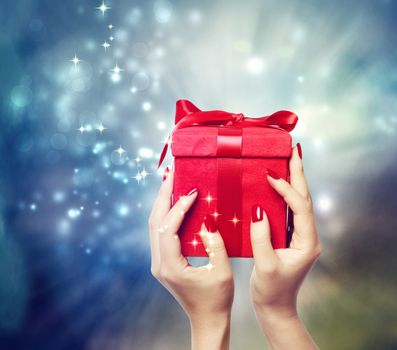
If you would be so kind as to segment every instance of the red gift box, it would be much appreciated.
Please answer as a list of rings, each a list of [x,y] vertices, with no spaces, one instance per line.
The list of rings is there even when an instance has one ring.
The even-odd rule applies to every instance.
[[[249,118],[240,113],[232,113],[218,110],[210,111],[201,111],[188,100],[177,100],[176,107],[175,126],[164,148],[159,161],[159,167],[166,154],[168,146],[171,146],[174,158],[174,177],[172,205],[183,195],[187,194],[192,188],[197,187],[198,195],[193,205],[187,213],[178,233],[180,237],[182,255],[187,256],[208,256],[201,240],[200,231],[204,216],[208,213],[215,218],[229,257],[252,257],[250,238],[251,207],[255,204],[261,205],[266,212],[270,223],[272,244],[275,249],[287,247],[287,207],[282,197],[270,187],[266,179],[266,167],[272,170],[289,182],[289,168],[288,164],[292,149],[290,132],[295,126],[298,118],[294,113],[287,111],[280,111],[268,116],[257,118]]]

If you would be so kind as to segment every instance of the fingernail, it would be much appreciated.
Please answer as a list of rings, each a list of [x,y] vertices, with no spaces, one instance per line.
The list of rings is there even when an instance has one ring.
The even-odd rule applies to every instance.
[[[163,182],[167,177],[169,172],[169,168],[168,165],[165,169],[163,176]]]
[[[266,168],[266,174],[275,179],[280,179],[280,177],[277,173],[272,170],[268,168]]]
[[[257,204],[252,206],[252,222],[256,222],[264,220],[263,219],[263,211],[262,207]]]
[[[296,144],[298,152],[300,158],[302,159],[302,149],[300,143],[299,142]]]
[[[206,228],[209,232],[213,233],[217,231],[217,225],[214,218],[208,212],[207,214],[204,218],[204,223],[206,227]]]
[[[190,191],[189,192],[186,196],[189,196],[196,192],[197,192],[197,188],[194,188]]]

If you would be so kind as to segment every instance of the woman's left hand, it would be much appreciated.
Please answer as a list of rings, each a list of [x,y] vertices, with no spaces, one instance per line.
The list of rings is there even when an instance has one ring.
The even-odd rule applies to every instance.
[[[231,308],[233,303],[234,287],[232,270],[222,238],[216,227],[208,225],[208,229],[216,232],[209,232],[203,222],[201,229],[201,237],[209,256],[209,262],[206,266],[193,267],[181,253],[179,237],[177,232],[184,219],[185,214],[193,204],[198,194],[197,190],[189,195],[181,196],[171,208],[171,197],[173,190],[174,172],[170,171],[162,184],[148,220],[151,245],[151,272],[175,298],[183,308],[189,317],[192,329],[192,349],[228,349],[229,345]]]

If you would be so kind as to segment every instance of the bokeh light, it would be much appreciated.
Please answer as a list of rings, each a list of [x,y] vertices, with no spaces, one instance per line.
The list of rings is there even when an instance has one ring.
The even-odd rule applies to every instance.
[[[324,253],[300,292],[301,313],[321,349],[396,349],[397,343],[394,318],[397,311],[394,247],[396,243],[396,131],[397,38],[395,34],[396,2],[386,0],[353,2],[339,1],[203,1],[64,1],[3,1],[1,9],[0,134],[0,349],[85,349],[89,350],[156,349],[183,349],[189,347],[189,325],[181,308],[151,275],[147,220],[166,166],[172,164],[170,153],[159,170],[157,164],[164,142],[173,125],[175,101],[185,97],[204,110],[221,109],[259,118],[282,108],[292,110],[301,117],[292,139],[302,144],[304,168],[312,195]],[[264,348],[264,341],[250,306],[247,289],[252,260],[234,260],[236,295],[233,311],[232,342],[234,348]]]

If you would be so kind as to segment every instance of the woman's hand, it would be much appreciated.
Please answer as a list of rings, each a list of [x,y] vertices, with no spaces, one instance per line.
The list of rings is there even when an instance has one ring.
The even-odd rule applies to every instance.
[[[304,175],[299,146],[295,146],[289,163],[290,171],[290,184],[281,178],[271,170],[267,171],[267,178],[271,187],[280,194],[294,213],[293,219],[295,228],[289,248],[283,249],[272,249],[269,224],[266,214],[261,207],[257,206],[252,207],[251,239],[255,261],[250,283],[251,298],[257,318],[268,340],[271,349],[318,349],[299,319],[297,312],[296,301],[299,288],[309,270],[321,253],[321,245],[317,233],[311,196]]]
[[[181,253],[179,237],[177,232],[183,221],[185,213],[189,210],[198,195],[197,189],[190,191],[190,195],[181,196],[171,209],[171,197],[173,190],[174,173],[170,170],[161,186],[148,221],[150,230],[151,252],[152,261],[151,266],[152,273],[175,298],[183,308],[189,317],[192,329],[192,349],[228,349],[229,347],[231,309],[234,295],[234,287],[232,271],[222,238],[217,229],[214,221],[211,216],[207,215],[201,229],[201,237],[209,256],[209,262],[206,266],[192,267]]]

